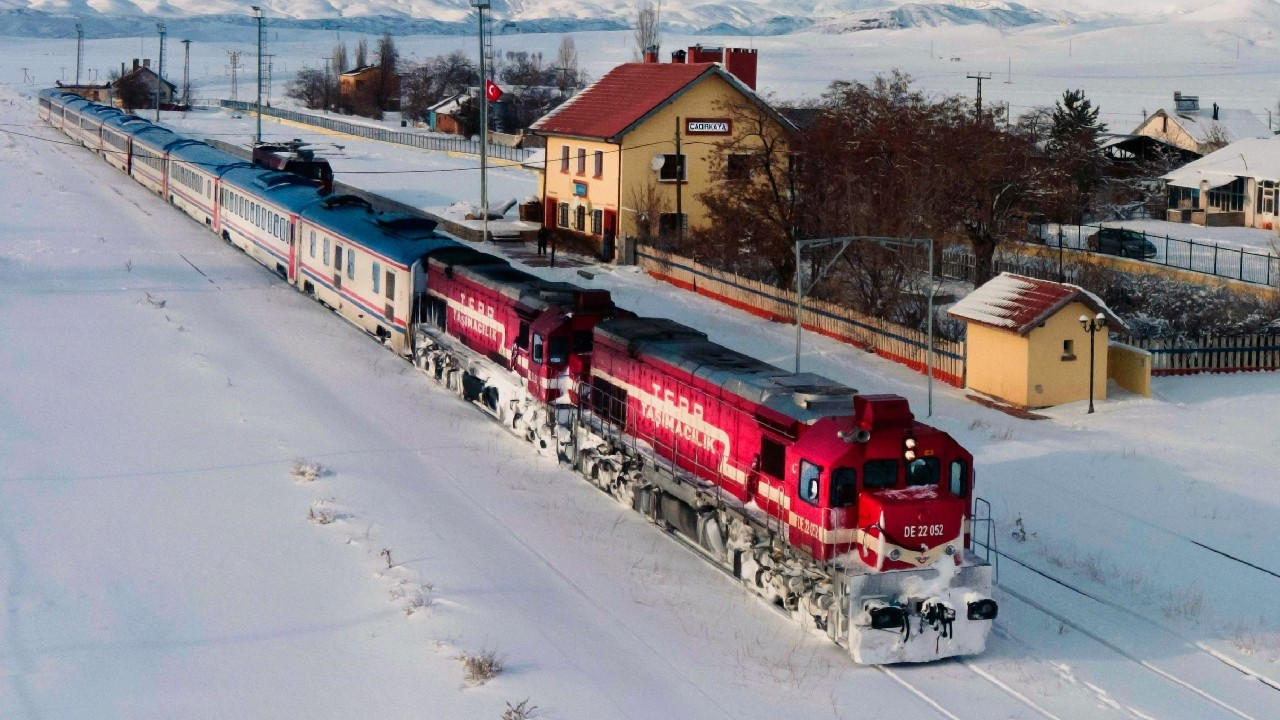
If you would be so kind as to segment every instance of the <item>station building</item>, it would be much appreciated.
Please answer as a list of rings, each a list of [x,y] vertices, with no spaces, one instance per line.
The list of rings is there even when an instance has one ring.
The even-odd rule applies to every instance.
[[[746,141],[747,129],[734,122],[732,107],[750,108],[785,136],[795,129],[792,123],[763,101],[754,90],[757,54],[754,50],[696,47],[673,53],[671,63],[658,63],[653,53],[642,63],[621,64],[531,126],[531,132],[546,138],[546,165],[540,188],[545,227],[559,233],[570,233],[589,239],[608,253],[616,237],[678,234],[681,224],[690,231],[707,223],[706,209],[697,197],[722,178],[714,177],[716,168],[732,168],[731,159],[718,158],[728,140]]]

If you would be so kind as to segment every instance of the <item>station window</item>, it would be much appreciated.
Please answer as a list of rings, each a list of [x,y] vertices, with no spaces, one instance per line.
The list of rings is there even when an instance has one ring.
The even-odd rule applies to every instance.
[[[592,214],[591,230],[592,234],[598,236],[602,234],[603,220],[603,210],[594,210]]]
[[[811,505],[819,505],[820,479],[822,468],[806,460],[801,460],[798,481],[798,497]]]
[[[586,171],[586,162],[587,152],[585,148],[578,148],[577,157],[577,175],[585,175]]]
[[[659,172],[659,180],[662,182],[670,182],[683,181],[687,180],[687,164],[685,155],[667,154],[663,156],[663,164]]]
[[[594,153],[594,176],[599,178],[603,176],[604,155],[603,151],[597,150]]]
[[[584,205],[580,205],[576,208],[575,217],[575,229],[579,231],[585,231],[586,227],[586,208]]]
[[[1074,347],[1074,341],[1070,339],[1063,340],[1063,344],[1061,360],[1075,360]]]
[[[569,227],[569,207],[567,203],[560,203],[558,207],[558,227]]]
[[[570,168],[570,147],[566,145],[561,146],[560,170],[564,173],[568,173]]]

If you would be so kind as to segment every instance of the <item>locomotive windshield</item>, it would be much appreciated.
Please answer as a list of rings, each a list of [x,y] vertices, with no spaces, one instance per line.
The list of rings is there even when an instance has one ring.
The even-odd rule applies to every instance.
[[[891,488],[897,485],[899,470],[899,462],[895,459],[887,460],[869,460],[864,465],[864,479],[863,484],[865,488],[872,489]]]
[[[938,485],[940,476],[940,461],[935,457],[922,457],[911,461],[907,467],[907,486],[919,486]]]
[[[854,505],[857,499],[857,471],[853,468],[845,468],[834,469],[831,474],[830,485],[830,507],[848,507]]]
[[[567,362],[569,343],[567,337],[561,336],[552,336],[548,342],[547,361],[552,364],[564,363]]]

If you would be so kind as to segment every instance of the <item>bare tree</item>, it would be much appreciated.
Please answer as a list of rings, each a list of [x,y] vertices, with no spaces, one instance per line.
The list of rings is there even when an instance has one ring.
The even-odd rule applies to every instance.
[[[333,77],[336,79],[349,69],[347,48],[345,43],[339,43],[334,48],[332,55],[332,65]]]
[[[399,58],[398,52],[391,34],[387,32],[379,39],[377,48],[380,71],[379,85],[376,95],[376,101],[379,108],[385,110],[398,109],[400,104],[400,85],[397,65]]]
[[[562,39],[557,52],[556,67],[557,77],[556,84],[562,94],[566,94],[579,87],[580,75],[578,53],[572,36],[566,35]]]
[[[1202,145],[1206,154],[1210,153],[1227,146],[1230,142],[1230,138],[1228,133],[1224,126],[1215,121],[1209,127],[1207,131]]]
[[[323,70],[304,68],[298,72],[295,78],[289,85],[286,91],[287,97],[297,100],[310,109],[317,109],[323,107],[327,99],[326,74]]]
[[[361,68],[368,66],[368,46],[365,38],[361,37],[357,44],[355,55],[355,68]]]
[[[642,60],[648,52],[657,52],[660,44],[660,35],[658,11],[650,0],[642,0],[637,7],[637,17],[634,29],[634,38],[636,45],[637,60]]]
[[[442,100],[462,92],[479,83],[479,73],[472,59],[460,50],[453,53],[429,58],[410,68],[403,74],[403,112],[410,117],[424,120],[428,108]]]
[[[154,97],[151,87],[136,73],[129,74],[122,77],[117,73],[113,71],[110,77],[115,88],[115,96],[119,99],[122,106],[126,111],[130,111],[150,107],[154,104]]]

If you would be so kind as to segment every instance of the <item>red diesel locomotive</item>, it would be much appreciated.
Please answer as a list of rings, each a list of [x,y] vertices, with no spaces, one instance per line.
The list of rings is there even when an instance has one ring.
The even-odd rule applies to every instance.
[[[860,662],[918,661],[981,652],[996,613],[988,565],[969,551],[972,456],[945,433],[915,420],[904,397],[862,394],[813,373],[793,374],[706,340],[706,335],[664,318],[618,318],[598,323],[589,380],[571,453],[594,480],[650,516],[674,528],[757,591],[848,646]]]

